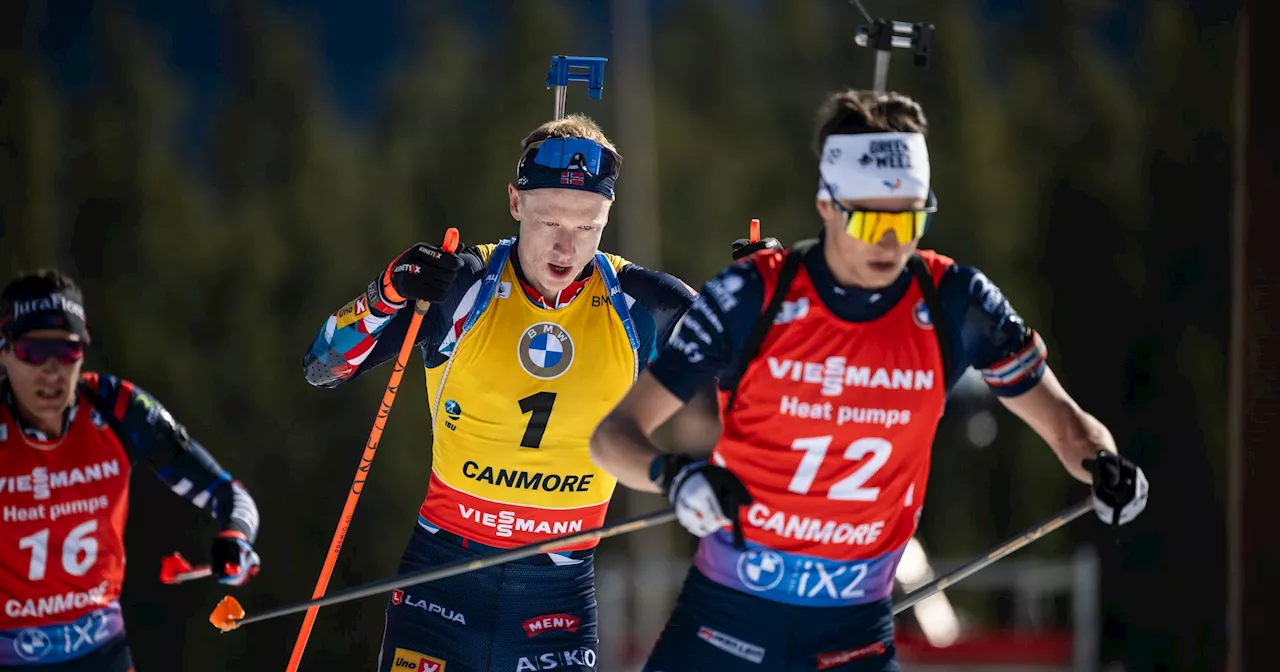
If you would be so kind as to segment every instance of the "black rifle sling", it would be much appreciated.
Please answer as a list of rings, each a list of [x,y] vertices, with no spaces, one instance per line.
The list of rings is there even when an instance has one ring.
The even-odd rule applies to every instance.
[[[951,350],[952,343],[949,326],[942,309],[937,289],[927,265],[918,253],[913,253],[907,264],[914,276],[921,291],[939,345],[944,375],[944,392],[950,388],[954,360]]]
[[[752,360],[759,354],[759,350],[780,310],[805,254],[817,243],[817,239],[805,239],[794,244],[788,251],[778,275],[776,285],[770,301],[755,324],[752,334],[737,358],[734,374],[730,379],[734,381],[734,387],[730,390],[724,411],[726,415],[731,411],[744,373]],[[913,253],[907,264],[921,291],[932,322],[940,350],[943,367],[945,390],[950,388],[953,361],[949,326],[944,316],[936,287],[928,268],[918,253]]]
[[[787,252],[776,280],[776,285],[770,301],[756,322],[750,337],[739,354],[735,371],[731,378],[734,382],[734,387],[730,390],[724,411],[726,415],[730,412],[736,398],[741,379],[750,363],[756,356],[786,298],[789,288],[797,273],[805,255],[818,241],[814,238],[801,240],[793,245]]]

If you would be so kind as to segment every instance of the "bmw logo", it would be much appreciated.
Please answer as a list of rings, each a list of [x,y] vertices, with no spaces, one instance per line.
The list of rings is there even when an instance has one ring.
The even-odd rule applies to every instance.
[[[532,376],[541,379],[555,379],[568,370],[572,363],[574,354],[574,346],[571,337],[559,324],[543,322],[534,325],[522,332],[518,345],[518,358],[523,369]]]
[[[782,580],[784,573],[784,561],[778,553],[767,549],[752,549],[740,555],[737,564],[737,572],[739,578],[747,588],[756,591],[767,591],[777,586]]]
[[[43,658],[52,648],[52,643],[49,637],[42,629],[29,628],[20,632],[14,640],[14,648],[17,655],[25,661],[37,661]]]
[[[923,329],[933,329],[931,317],[923,298],[917,301],[912,309],[912,316],[913,320],[917,326]]]
[[[445,402],[444,407],[445,412],[450,419],[456,421],[459,419],[462,412],[460,405],[454,399],[450,399]]]

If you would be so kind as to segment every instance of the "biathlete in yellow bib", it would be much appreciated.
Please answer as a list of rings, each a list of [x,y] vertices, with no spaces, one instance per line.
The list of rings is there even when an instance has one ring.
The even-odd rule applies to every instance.
[[[691,302],[695,292],[678,279],[597,250],[611,207],[621,157],[599,127],[587,117],[573,115],[541,125],[524,139],[515,184],[508,185],[510,213],[520,223],[518,236],[449,253],[437,246],[419,242],[390,263],[362,293],[328,318],[305,359],[306,380],[318,387],[336,387],[397,356],[417,299],[431,301],[417,338],[426,365],[427,395],[433,418],[432,468],[427,493],[398,570],[403,574],[601,526],[617,480],[592,462],[587,443],[594,425],[623,398]],[[468,672],[596,669],[597,639],[593,557],[595,541],[396,592],[390,595],[378,670]],[[735,258],[778,243],[770,238],[751,245],[734,244]]]

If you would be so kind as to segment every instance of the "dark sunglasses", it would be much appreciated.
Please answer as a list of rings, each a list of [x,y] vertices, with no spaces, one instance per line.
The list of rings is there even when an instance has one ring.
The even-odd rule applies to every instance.
[[[85,342],[65,339],[20,339],[12,342],[13,351],[17,359],[27,364],[40,367],[52,357],[56,357],[63,365],[71,365],[83,359],[86,346]]]

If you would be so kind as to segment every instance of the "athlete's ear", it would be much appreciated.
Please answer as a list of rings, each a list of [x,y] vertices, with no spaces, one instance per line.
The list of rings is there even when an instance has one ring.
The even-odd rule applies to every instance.
[[[519,210],[520,203],[519,198],[519,192],[513,185],[509,183],[508,186],[509,206],[510,214],[517,222],[521,221],[521,218]]]
[[[815,206],[820,218],[824,221],[829,220],[833,215],[833,210],[831,202],[819,199],[815,199]]]

